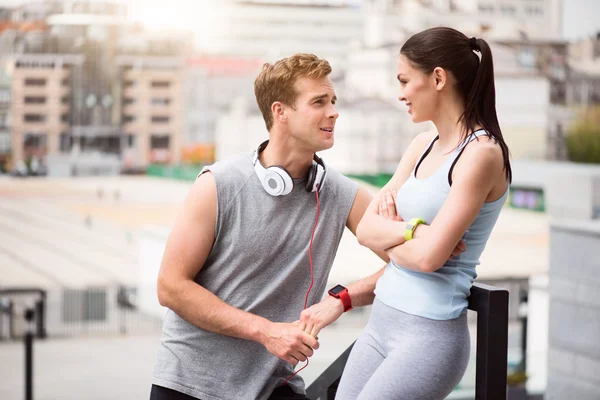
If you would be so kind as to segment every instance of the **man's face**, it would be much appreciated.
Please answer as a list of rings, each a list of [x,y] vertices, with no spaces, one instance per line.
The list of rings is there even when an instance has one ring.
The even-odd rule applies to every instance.
[[[288,134],[295,140],[297,146],[311,152],[316,152],[331,148],[334,143],[334,130],[336,121],[338,117],[338,113],[335,107],[336,97],[332,82],[328,77],[320,78],[299,78],[294,85],[298,95],[294,106],[284,108],[287,119]]]

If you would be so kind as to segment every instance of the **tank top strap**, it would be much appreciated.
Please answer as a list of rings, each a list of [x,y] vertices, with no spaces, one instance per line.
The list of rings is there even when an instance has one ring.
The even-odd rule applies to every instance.
[[[429,153],[432,149],[434,143],[439,139],[439,135],[435,135],[431,140],[428,145],[422,153],[420,157],[418,159],[414,167],[413,166],[412,176],[414,177],[416,171],[421,163],[424,159]]]
[[[466,137],[457,147],[450,158],[452,161],[448,169],[448,184],[452,187],[452,176],[453,170],[458,160],[462,154],[466,146],[471,142],[475,140],[480,136],[487,135],[486,131],[484,129],[480,129],[473,132]]]
[[[483,129],[479,129],[466,136],[466,137],[457,147],[454,151],[457,156],[464,148],[467,145],[478,137],[487,134],[485,130]]]

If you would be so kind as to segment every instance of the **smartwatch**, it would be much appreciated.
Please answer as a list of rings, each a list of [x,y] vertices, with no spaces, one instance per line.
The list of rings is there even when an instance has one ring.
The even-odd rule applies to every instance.
[[[329,290],[328,293],[330,295],[341,300],[344,307],[344,313],[353,309],[350,295],[346,287],[339,284]]]
[[[404,235],[406,241],[413,239],[413,236],[416,229],[418,225],[422,224],[426,224],[424,220],[420,218],[412,218],[406,225]]]

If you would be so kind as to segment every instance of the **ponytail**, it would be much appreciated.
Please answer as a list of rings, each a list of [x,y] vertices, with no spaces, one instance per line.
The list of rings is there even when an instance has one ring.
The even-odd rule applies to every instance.
[[[466,133],[475,131],[475,125],[479,124],[483,127],[490,138],[494,138],[500,146],[502,150],[507,180],[512,181],[512,172],[509,158],[510,156],[508,147],[503,137],[499,124],[496,111],[495,88],[493,61],[492,53],[488,44],[483,38],[469,38],[469,46],[471,50],[480,53],[480,60],[477,67],[474,80],[466,98],[464,112],[459,121],[463,121]]]

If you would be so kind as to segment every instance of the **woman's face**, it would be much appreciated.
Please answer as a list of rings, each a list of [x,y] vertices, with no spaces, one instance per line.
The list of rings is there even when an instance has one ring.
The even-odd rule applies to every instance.
[[[412,67],[409,61],[404,55],[400,55],[398,62],[398,73],[397,77],[400,84],[400,91],[399,100],[408,106],[408,111],[411,116],[412,121],[418,123],[433,120],[439,105],[439,93],[436,89],[436,81],[433,73],[428,75]]]

